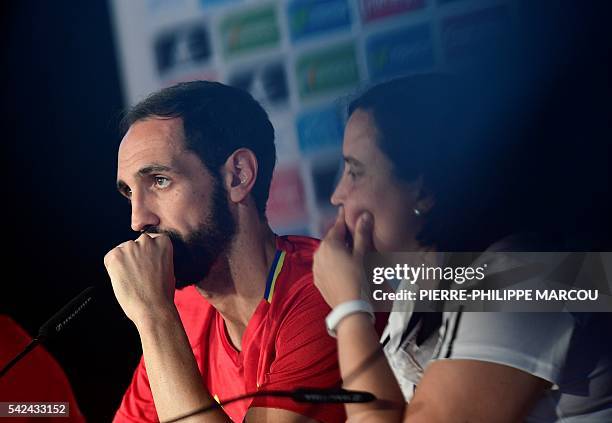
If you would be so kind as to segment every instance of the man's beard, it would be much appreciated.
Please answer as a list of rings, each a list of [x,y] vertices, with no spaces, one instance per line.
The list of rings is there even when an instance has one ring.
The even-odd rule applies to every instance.
[[[202,222],[196,230],[191,232],[184,237],[172,230],[162,230],[157,227],[151,227],[145,232],[152,233],[163,233],[170,237],[173,247],[174,274],[176,279],[176,288],[180,289],[198,283],[207,277],[213,265],[222,253],[226,252],[236,232],[236,224],[229,208],[225,189],[218,181],[214,187],[210,212],[203,223]]]

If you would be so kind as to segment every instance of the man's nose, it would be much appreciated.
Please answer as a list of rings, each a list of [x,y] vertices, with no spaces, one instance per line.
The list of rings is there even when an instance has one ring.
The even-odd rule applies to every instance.
[[[147,203],[145,198],[133,195],[132,198],[131,228],[136,232],[140,232],[150,226],[158,226],[160,222],[157,215]]]
[[[339,206],[343,204],[345,195],[345,191],[343,181],[344,181],[344,177],[342,177],[338,183],[330,199],[331,203],[335,206]]]

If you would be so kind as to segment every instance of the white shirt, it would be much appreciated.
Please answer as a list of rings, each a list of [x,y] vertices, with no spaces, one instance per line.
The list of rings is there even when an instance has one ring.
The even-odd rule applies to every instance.
[[[493,312],[445,312],[439,334],[435,333],[420,345],[416,345],[416,338],[420,325],[410,322],[413,305],[404,301],[395,303],[386,328],[381,338],[386,356],[407,401],[412,398],[414,391],[428,364],[434,360],[453,359],[471,359],[500,364],[521,370],[548,381],[553,385],[536,404],[527,418],[526,422],[612,422],[612,313],[588,313],[551,312],[528,313]],[[500,249],[499,244],[489,251],[519,251],[515,244],[506,242]],[[408,288],[400,284],[399,288]]]
[[[452,359],[471,359],[501,364],[524,371],[552,383],[553,387],[547,390],[529,414],[526,422],[612,422],[612,319],[609,313],[511,313],[505,312],[487,313],[475,312],[467,313],[445,313],[433,360]]]

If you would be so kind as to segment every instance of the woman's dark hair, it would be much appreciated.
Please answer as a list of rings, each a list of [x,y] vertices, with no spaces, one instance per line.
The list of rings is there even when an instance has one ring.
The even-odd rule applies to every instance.
[[[508,198],[499,194],[508,190],[494,164],[504,160],[503,142],[489,124],[484,99],[476,99],[475,91],[470,91],[465,82],[452,75],[432,73],[403,77],[373,86],[350,103],[348,109],[349,117],[357,108],[372,114],[379,134],[377,141],[380,148],[393,164],[393,172],[400,181],[409,182],[422,179],[424,194],[434,198],[434,206],[423,216],[424,224],[417,238],[422,245],[434,246],[443,251],[481,251],[500,238],[513,232],[516,228],[503,215],[504,203]]]
[[[258,162],[258,171],[252,193],[259,214],[264,219],[267,199],[276,159],[276,153],[274,141],[274,130],[264,109],[248,92],[216,82],[196,81],[181,83],[158,91],[136,105],[127,112],[121,123],[121,128],[124,133],[135,122],[150,118],[182,118],[187,149],[195,152],[215,178],[220,178],[220,169],[230,155],[239,148],[246,148],[254,152]]]

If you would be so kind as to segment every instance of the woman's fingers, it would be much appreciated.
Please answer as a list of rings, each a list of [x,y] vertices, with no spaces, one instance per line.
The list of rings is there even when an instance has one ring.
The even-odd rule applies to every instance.
[[[353,256],[361,258],[369,251],[373,249],[373,242],[372,238],[373,234],[373,217],[369,212],[365,212],[359,217],[354,236],[354,243]]]

